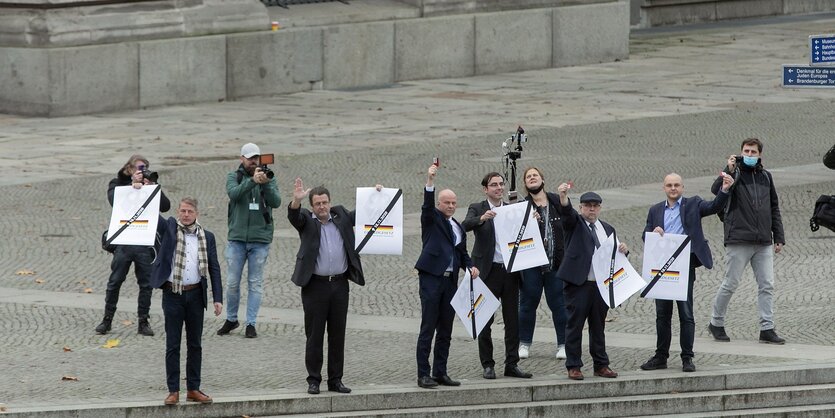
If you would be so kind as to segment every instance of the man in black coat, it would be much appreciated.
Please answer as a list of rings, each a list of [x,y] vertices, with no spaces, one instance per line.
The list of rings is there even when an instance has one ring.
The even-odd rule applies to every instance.
[[[693,306],[693,285],[695,281],[695,269],[702,265],[709,269],[713,266],[711,252],[703,233],[701,219],[724,209],[728,196],[728,190],[733,183],[733,177],[724,174],[721,193],[714,200],[706,201],[698,196],[688,198],[683,196],[684,186],[681,176],[675,173],[670,173],[665,177],[663,187],[667,199],[654,205],[649,210],[644,232],[667,233],[686,235],[691,239],[691,247],[688,290],[688,299],[683,301],[676,301],[679,316],[681,333],[680,337],[682,368],[686,373],[697,370],[693,361],[694,354],[693,350],[695,329]],[[657,342],[655,355],[639,367],[644,370],[666,369],[672,335],[671,324],[673,300],[655,299]]]
[[[322,376],[324,333],[328,331],[328,391],[350,394],[350,389],[342,383],[347,312],[349,304],[349,280],[361,286],[365,283],[360,257],[356,250],[353,228],[355,223],[355,212],[349,211],[342,206],[331,206],[329,190],[321,186],[305,190],[301,178],[296,178],[292,201],[288,207],[288,219],[300,235],[300,245],[292,278],[292,282],[301,287],[306,336],[305,363],[307,369],[308,394],[318,394]],[[314,213],[301,207],[301,202],[307,196]]]
[[[487,287],[501,302],[504,323],[505,363],[504,376],[526,378],[533,376],[521,370],[518,366],[519,326],[518,317],[520,273],[510,273],[506,271],[499,245],[496,240],[493,218],[497,215],[492,209],[503,205],[504,177],[495,171],[484,176],[481,184],[486,197],[484,201],[471,204],[466,217],[462,225],[466,231],[472,231],[475,237],[472,259]],[[492,316],[478,336],[479,355],[485,379],[496,379],[491,328],[494,320]]]
[[[584,323],[588,320],[589,334],[589,349],[593,360],[595,376],[613,378],[619,375],[609,367],[609,361],[605,346],[605,319],[609,308],[599,293],[592,264],[592,258],[597,247],[616,231],[612,226],[598,219],[602,202],[602,198],[595,192],[586,192],[580,196],[580,213],[571,207],[567,193],[570,187],[564,182],[558,188],[560,199],[563,226],[566,233],[565,257],[557,272],[557,277],[564,281],[564,293],[568,315],[566,331],[566,366],[569,378],[573,380],[583,380],[581,369],[583,365],[581,352]],[[617,243],[619,252],[627,254],[628,250],[624,243]]]
[[[207,291],[209,279],[212,287],[214,315],[221,314],[223,290],[214,234],[204,229],[197,221],[198,205],[196,198],[186,197],[181,200],[177,210],[177,218],[160,219],[157,230],[161,237],[160,255],[154,262],[151,282],[154,288],[163,289],[162,305],[165,318],[166,342],[166,370],[169,393],[164,402],[168,406],[179,402],[180,374],[180,354],[182,330],[185,324],[187,348],[186,373],[187,391],[187,401],[211,403],[213,399],[200,390],[202,358],[202,336],[204,312],[208,305]]]
[[[741,155],[731,155],[721,177],[714,181],[711,191],[717,195],[726,175],[734,176],[735,186],[731,189],[724,216],[724,244],[726,248],[726,273],[714,300],[712,317],[708,325],[708,330],[717,341],[731,341],[725,330],[725,318],[730,300],[736,290],[747,264],[751,265],[757,285],[757,305],[759,313],[760,343],[784,344],[785,340],[776,333],[773,317],[774,267],[774,256],[780,253],[786,242],[777,192],[771,173],[763,167],[762,160],[763,143],[758,138],[748,138],[741,143]]]
[[[148,336],[155,335],[149,324],[149,314],[152,294],[151,277],[151,271],[154,258],[154,250],[152,246],[132,245],[116,245],[111,264],[111,273],[108,279],[105,298],[105,313],[102,321],[94,330],[99,334],[106,334],[111,330],[113,318],[117,309],[121,286],[126,279],[132,262],[134,267],[134,271],[139,289],[138,300],[138,334]],[[108,201],[113,207],[114,201],[115,188],[122,186],[131,186],[138,189],[146,185],[155,185],[157,180],[154,172],[149,171],[150,163],[145,157],[137,154],[131,156],[124,166],[118,171],[116,177],[109,182],[107,194]],[[167,212],[170,208],[170,202],[164,192],[160,189],[159,213]],[[149,174],[148,179],[144,174]]]
[[[478,277],[479,271],[473,264],[467,252],[466,235],[463,228],[453,217],[457,204],[457,197],[451,189],[440,190],[437,207],[434,200],[435,192],[434,181],[438,167],[433,165],[429,167],[423,202],[421,209],[421,226],[422,250],[415,267],[418,271],[421,306],[421,324],[416,349],[418,385],[423,388],[434,388],[438,385],[459,386],[460,382],[450,378],[447,373],[447,363],[455,312],[450,302],[457,289],[458,269],[470,269],[472,277]],[[435,341],[433,365],[430,369],[429,358],[433,337]]]

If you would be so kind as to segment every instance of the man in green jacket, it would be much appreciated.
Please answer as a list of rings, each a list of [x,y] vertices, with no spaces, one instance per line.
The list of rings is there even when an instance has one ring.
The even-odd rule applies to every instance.
[[[271,171],[262,170],[260,163],[261,152],[258,146],[252,143],[247,143],[242,147],[240,159],[241,163],[238,169],[227,175],[226,189],[230,200],[228,208],[228,242],[225,252],[227,265],[226,304],[227,318],[223,326],[217,331],[217,335],[225,335],[239,326],[238,313],[240,298],[240,284],[244,263],[248,263],[248,289],[245,337],[250,338],[257,338],[256,319],[261,302],[263,283],[263,268],[267,258],[274,231],[272,209],[279,207],[281,203],[279,192]]]

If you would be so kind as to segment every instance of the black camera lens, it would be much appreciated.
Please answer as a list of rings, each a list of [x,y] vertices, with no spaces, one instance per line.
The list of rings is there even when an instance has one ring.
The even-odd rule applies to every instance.
[[[158,172],[147,170],[143,170],[142,173],[143,177],[151,182],[156,183],[159,177],[159,176]]]

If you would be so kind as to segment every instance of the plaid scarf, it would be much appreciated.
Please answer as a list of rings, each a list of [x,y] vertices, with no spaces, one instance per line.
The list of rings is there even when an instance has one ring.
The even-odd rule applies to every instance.
[[[182,285],[186,259],[185,240],[185,233],[192,234],[196,233],[198,238],[198,270],[201,277],[207,277],[207,259],[208,261],[205,233],[203,229],[197,221],[188,226],[184,225],[178,219],[177,224],[177,242],[174,259],[174,266],[172,288],[172,292],[182,295]]]

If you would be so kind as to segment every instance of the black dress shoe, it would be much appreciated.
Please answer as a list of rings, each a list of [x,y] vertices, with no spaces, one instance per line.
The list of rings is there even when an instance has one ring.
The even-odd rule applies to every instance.
[[[489,366],[484,368],[483,374],[483,378],[486,379],[496,379],[495,369]]]
[[[504,376],[508,377],[527,378],[531,378],[533,374],[525,372],[518,367],[514,365],[515,366],[510,366],[506,367],[504,372]]]
[[[444,376],[439,376],[433,377],[434,381],[441,385],[448,386],[460,386],[461,383],[459,381],[455,381],[451,379],[448,375],[442,375]]]
[[[328,383],[328,391],[333,392],[343,393],[346,394],[351,392],[351,389],[347,387],[340,381],[336,381],[332,383]]]
[[[438,386],[438,383],[434,380],[428,376],[423,376],[419,378],[418,377],[417,383],[419,387],[424,388],[434,388]]]
[[[307,392],[310,394],[318,394],[320,393],[319,384],[320,383],[310,383]]]

